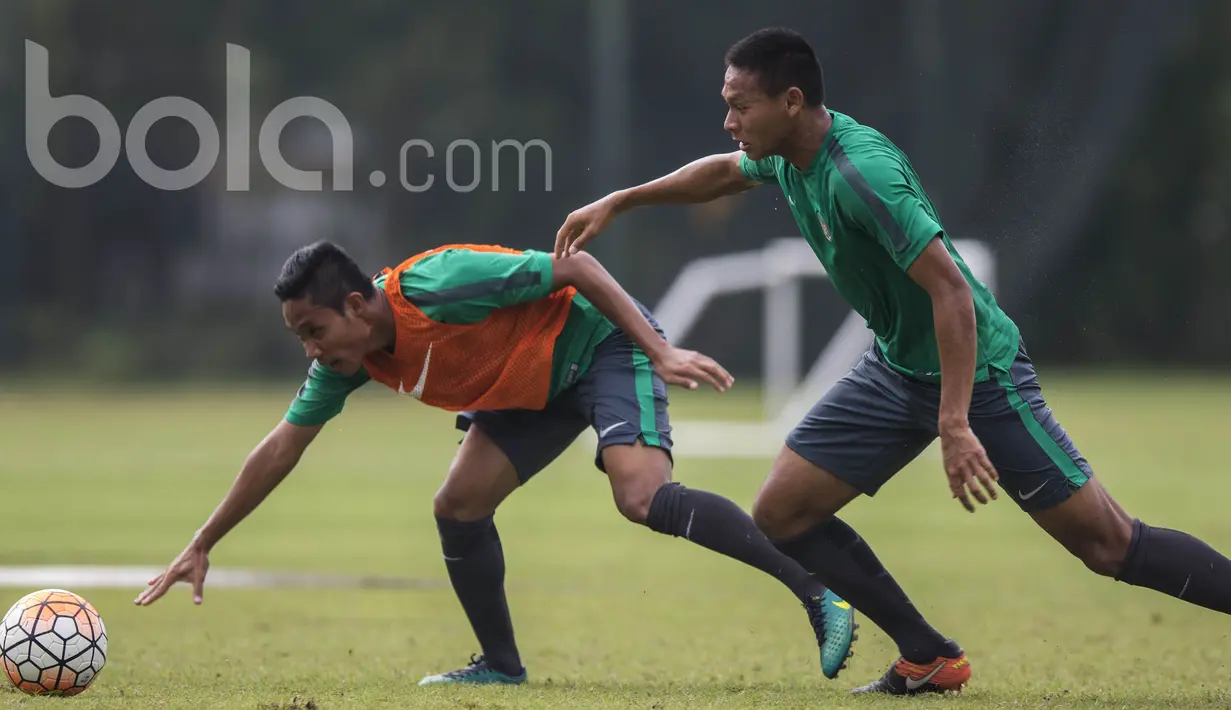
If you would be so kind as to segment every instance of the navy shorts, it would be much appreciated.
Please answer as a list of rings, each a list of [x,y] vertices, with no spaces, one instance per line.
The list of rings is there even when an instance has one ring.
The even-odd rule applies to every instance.
[[[542,410],[489,410],[462,412],[457,418],[457,428],[464,431],[473,423],[478,425],[508,457],[523,484],[553,461],[589,426],[599,435],[594,465],[603,471],[602,450],[610,445],[630,445],[640,440],[643,445],[661,448],[671,457],[672,440],[668,411],[667,385],[652,368],[649,358],[622,330],[617,329],[597,346],[589,368],[575,383],[560,393]],[[642,311],[661,334],[659,326],[642,306]]]
[[[786,445],[803,458],[870,496],[936,439],[941,386],[906,376],[891,368],[875,344],[858,364],[831,388],[787,437]],[[974,384],[969,414],[970,425],[1000,476],[999,485],[1027,512],[1042,510],[1064,501],[1094,474],[1044,401],[1033,365],[1022,344],[1008,373],[990,368],[988,380]]]

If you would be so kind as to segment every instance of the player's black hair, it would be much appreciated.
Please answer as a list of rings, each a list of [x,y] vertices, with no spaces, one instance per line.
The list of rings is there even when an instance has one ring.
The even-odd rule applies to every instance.
[[[375,287],[353,259],[340,247],[328,241],[319,241],[296,250],[285,262],[274,288],[275,295],[283,302],[307,297],[312,304],[343,312],[345,297],[351,293],[357,292],[369,299],[375,295]]]
[[[805,38],[797,32],[784,28],[765,28],[752,33],[732,45],[725,56],[725,65],[756,74],[762,88],[768,96],[776,96],[793,86],[800,89],[808,106],[819,107],[825,100],[823,71],[815,53]]]

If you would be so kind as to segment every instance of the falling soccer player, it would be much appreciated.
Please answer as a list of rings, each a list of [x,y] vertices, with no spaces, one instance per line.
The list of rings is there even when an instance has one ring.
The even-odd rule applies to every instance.
[[[695,389],[704,382],[723,392],[734,382],[728,372],[707,356],[671,346],[649,314],[592,258],[556,260],[549,253],[479,245],[447,245],[414,256],[372,280],[339,248],[324,241],[299,250],[287,260],[275,287],[287,327],[300,338],[311,363],[307,378],[282,420],[248,457],[229,493],[176,559],[135,600],[138,605],[152,604],[179,580],[192,584],[194,601],[200,605],[210,550],[287,477],[326,422],[340,413],[347,395],[371,379],[431,406],[457,412],[464,439],[433,505],[448,575],[483,652],[460,669],[426,677],[420,683],[519,684],[526,681],[504,589],[505,562],[493,515],[502,501],[560,455],[589,426],[599,434],[595,465],[608,475],[618,509],[626,518],[660,533],[683,538],[766,572],[787,586],[803,604],[820,649],[822,672],[832,679],[843,668],[854,637],[854,610],[764,537],[749,515],[727,498],[672,482],[671,431],[668,414],[667,384]]]
[[[826,107],[822,69],[809,42],[790,29],[765,29],[749,35],[728,49],[723,95],[729,107],[724,126],[739,143],[739,151],[701,158],[659,179],[611,194],[570,214],[556,236],[557,257],[575,255],[618,214],[641,205],[700,203],[739,193],[763,183],[779,185],[801,232],[825,268],[830,282],[875,333],[874,345],[790,433],[757,498],[752,517],[769,538],[895,639],[901,655],[880,679],[853,691],[899,694],[962,689],[972,674],[961,647],[931,628],[861,537],[835,514],[861,494],[870,496],[939,437],[950,491],[970,511],[996,497],[996,483],[1049,534],[1095,573],[1158,591],[1213,610],[1231,614],[1231,560],[1184,532],[1150,526],[1125,512],[1102,485],[1048,407],[1018,329],[957,253],[907,156],[879,132]]]

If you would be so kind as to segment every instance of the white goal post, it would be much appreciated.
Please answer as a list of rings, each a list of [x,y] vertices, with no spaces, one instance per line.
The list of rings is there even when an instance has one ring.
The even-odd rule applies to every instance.
[[[788,432],[841,376],[852,367],[872,343],[873,335],[860,315],[851,310],[801,381],[800,352],[803,338],[801,279],[827,276],[823,267],[803,237],[775,238],[759,249],[700,258],[687,264],[652,312],[672,343],[683,344],[712,300],[737,292],[764,290],[763,358],[764,412],[761,421],[672,420],[674,449],[677,456],[769,458],[776,454]],[[996,292],[994,255],[985,243],[973,240],[953,240],[953,244],[976,278]]]

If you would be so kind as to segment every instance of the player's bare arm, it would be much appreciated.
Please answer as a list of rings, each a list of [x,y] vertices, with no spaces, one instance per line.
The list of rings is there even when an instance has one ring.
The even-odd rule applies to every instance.
[[[601,312],[624,331],[646,354],[665,382],[693,389],[697,388],[699,380],[706,382],[722,393],[734,383],[731,375],[715,361],[702,354],[674,347],[660,336],[635,305],[632,299],[598,261],[588,254],[580,253],[571,259],[555,260],[553,268],[552,290],[572,285]]]
[[[658,204],[690,204],[707,202],[746,191],[759,184],[745,177],[740,170],[741,150],[730,153],[710,155],[693,161],[666,175],[646,183],[614,192],[569,214],[556,236],[555,255],[562,258],[578,252],[610,223],[615,216],[635,207]]]
[[[611,196],[620,212],[636,207],[659,204],[691,204],[708,202],[726,196],[742,193],[759,184],[745,177],[740,168],[741,150],[733,152],[709,155],[693,161],[666,175],[646,183],[615,192]]]
[[[224,499],[194,536],[186,548],[163,573],[150,580],[147,588],[135,599],[135,605],[146,606],[160,598],[175,582],[186,581],[192,585],[194,603],[201,604],[203,600],[203,584],[209,565],[208,554],[221,539],[260,504],[286,477],[297,464],[306,449],[320,431],[321,426],[300,427],[283,420],[253,449]]]
[[[971,289],[941,240],[933,239],[907,271],[908,275],[927,291],[932,301],[934,323],[941,367],[941,398],[937,425],[951,491],[970,512],[975,511],[969,495],[984,504],[997,497],[994,482],[998,477],[981,444],[970,428],[968,416],[978,347],[975,312]]]

